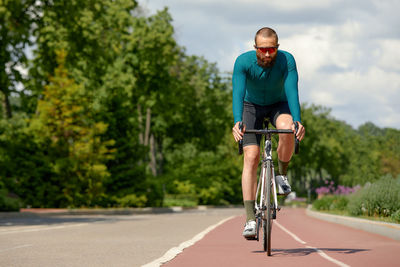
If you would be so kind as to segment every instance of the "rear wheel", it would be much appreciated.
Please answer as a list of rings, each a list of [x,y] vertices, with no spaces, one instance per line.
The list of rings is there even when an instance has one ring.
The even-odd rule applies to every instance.
[[[267,224],[265,219],[263,219],[263,245],[264,251],[267,251],[268,245],[267,229],[267,225],[265,224]]]

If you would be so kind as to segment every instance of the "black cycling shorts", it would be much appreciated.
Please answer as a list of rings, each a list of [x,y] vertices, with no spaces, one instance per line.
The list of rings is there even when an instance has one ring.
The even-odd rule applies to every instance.
[[[287,102],[279,102],[271,105],[263,106],[258,105],[251,103],[245,101],[243,108],[243,123],[246,127],[246,129],[265,129],[264,122],[266,119],[273,124],[274,127],[276,127],[276,121],[279,115],[284,114],[289,114],[291,115],[289,107]],[[252,145],[256,145],[260,146],[261,135],[251,134],[245,134],[243,138],[243,146]]]

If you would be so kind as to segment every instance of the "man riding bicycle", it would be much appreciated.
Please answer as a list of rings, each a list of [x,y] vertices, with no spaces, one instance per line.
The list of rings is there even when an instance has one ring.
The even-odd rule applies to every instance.
[[[257,179],[257,169],[260,158],[260,136],[255,134],[243,134],[239,127],[239,123],[243,121],[244,129],[262,129],[266,118],[278,129],[295,129],[294,122],[298,122],[298,130],[296,136],[300,141],[304,138],[305,129],[301,123],[300,114],[300,107],[298,95],[298,75],[294,58],[289,52],[278,50],[278,36],[272,28],[264,27],[257,31],[255,38],[255,51],[247,51],[236,58],[232,79],[233,91],[233,105],[234,125],[232,132],[236,141],[243,140],[244,162],[242,176],[242,187],[244,204],[246,212],[246,221],[243,236],[248,239],[256,235],[256,226],[254,210]],[[278,157],[279,173],[276,177],[279,193],[286,195],[292,191],[287,179],[287,171],[289,163],[294,151],[294,139],[292,135],[279,134]]]

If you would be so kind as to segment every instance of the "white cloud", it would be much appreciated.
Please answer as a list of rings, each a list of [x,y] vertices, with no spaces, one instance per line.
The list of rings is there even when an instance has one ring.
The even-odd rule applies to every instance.
[[[380,47],[375,51],[376,53],[375,54],[378,58],[378,66],[386,70],[387,71],[391,71],[400,72],[400,40],[388,39],[390,40],[384,40],[380,41]]]
[[[315,8],[327,8],[338,2],[342,1],[340,0],[320,0],[316,1],[312,0],[284,0],[286,1],[278,0],[271,0],[267,2],[272,6],[282,10],[300,10],[310,8],[310,7]],[[254,2],[259,3],[265,1],[254,0],[249,3]]]
[[[338,28],[331,26],[314,26],[300,33],[294,35],[288,38],[281,38],[281,49],[289,51],[295,56],[299,71],[304,79],[311,79],[322,67],[335,67],[338,69],[345,69],[351,67],[351,63],[356,53],[356,47],[354,43],[346,41],[346,39],[342,37]]]
[[[358,126],[367,121],[371,121],[379,125],[397,127],[399,124],[400,105],[397,104],[400,99],[400,75],[394,73],[390,73],[376,67],[371,67],[368,72],[363,73],[356,71],[345,72],[333,74],[315,75],[312,85],[308,80],[308,84],[311,84],[309,88],[301,88],[307,92],[311,102],[332,108],[333,114],[340,117],[338,118],[346,121],[354,126]]]

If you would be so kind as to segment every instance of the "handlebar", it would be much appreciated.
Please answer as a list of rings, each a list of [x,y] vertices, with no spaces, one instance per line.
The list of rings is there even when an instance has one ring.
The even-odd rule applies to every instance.
[[[265,135],[274,133],[283,134],[293,134],[293,131],[288,129],[264,129],[260,130],[246,130],[245,133],[252,133],[259,134],[263,134]]]
[[[295,134],[295,149],[294,153],[297,154],[299,153],[300,146],[300,142],[296,136]],[[298,123],[297,121],[294,123],[295,127],[295,131],[297,134],[298,130]]]
[[[245,133],[251,133],[268,135],[269,134],[293,134],[293,131],[289,129],[269,129],[265,128],[267,129],[255,130],[246,130]],[[298,154],[299,152],[300,141],[298,139],[295,134],[295,154]],[[238,143],[239,148],[238,151],[240,156],[243,152],[243,138],[241,141],[240,139]],[[298,128],[298,122],[295,122],[295,131],[297,134]],[[242,130],[243,128],[243,124],[241,121],[239,124],[239,129]]]

